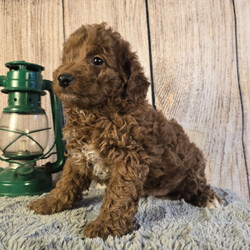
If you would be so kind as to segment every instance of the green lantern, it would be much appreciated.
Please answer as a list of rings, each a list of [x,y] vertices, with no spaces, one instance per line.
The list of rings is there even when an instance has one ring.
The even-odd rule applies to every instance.
[[[7,76],[0,76],[0,87],[3,87],[2,92],[8,94],[8,106],[3,109],[0,120],[0,148],[3,153],[0,159],[9,163],[8,168],[0,168],[0,196],[6,196],[35,195],[49,191],[52,187],[52,174],[61,170],[65,161],[64,156],[64,144],[62,140],[63,115],[61,105],[58,99],[52,92],[52,82],[47,80],[43,80],[41,73],[45,68],[41,66],[23,61],[10,62],[5,64],[9,69]],[[49,129],[47,116],[44,109],[41,108],[41,96],[45,95],[46,89],[50,94],[55,141],[51,148],[45,154],[44,150],[48,144]],[[53,163],[48,162],[43,166],[39,167],[35,165],[38,160],[45,159],[49,157],[54,146],[56,146],[57,161]]]

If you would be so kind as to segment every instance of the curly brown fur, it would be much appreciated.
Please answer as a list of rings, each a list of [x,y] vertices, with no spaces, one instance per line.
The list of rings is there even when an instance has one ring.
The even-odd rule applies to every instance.
[[[68,158],[60,180],[47,197],[31,203],[30,208],[41,214],[49,214],[71,208],[73,203],[81,197],[82,191],[88,189],[91,180],[107,184],[106,191],[98,218],[85,227],[84,234],[88,237],[101,237],[105,240],[109,235],[121,236],[133,230],[139,198],[143,195],[172,196],[183,198],[192,204],[203,207],[208,206],[217,206],[220,200],[207,183],[205,176],[205,162],[202,153],[188,138],[181,126],[174,120],[167,120],[162,113],[155,110],[145,100],[149,84],[135,53],[131,52],[129,43],[123,40],[119,33],[115,32],[104,24],[83,26],[72,34],[64,46],[62,64],[54,73],[54,91],[63,103],[66,111],[67,122],[63,132],[67,144]],[[63,74],[69,74],[74,78],[65,86],[60,86],[64,82],[57,78]]]

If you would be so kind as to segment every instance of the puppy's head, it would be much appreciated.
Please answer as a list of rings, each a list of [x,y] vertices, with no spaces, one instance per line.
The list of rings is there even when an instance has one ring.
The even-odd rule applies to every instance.
[[[136,54],[130,51],[129,43],[123,40],[119,33],[115,32],[105,24],[91,25],[82,26],[71,35],[64,45],[62,63],[55,71],[53,75],[54,80],[53,89],[56,94],[62,102],[70,106],[74,105],[85,108],[111,103],[118,106],[124,107],[127,105],[136,105],[145,100],[147,91],[149,84],[143,73],[142,67],[138,61]]]

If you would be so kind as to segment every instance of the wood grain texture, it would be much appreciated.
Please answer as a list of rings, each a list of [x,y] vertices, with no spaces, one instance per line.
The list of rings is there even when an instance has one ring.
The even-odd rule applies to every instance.
[[[0,0],[0,34],[1,38],[0,49],[0,75],[6,75],[7,69],[4,64],[9,61],[24,60],[28,62],[36,63],[44,66],[43,78],[46,79],[52,80],[52,73],[59,63],[60,55],[63,43],[63,25],[62,4],[60,0],[53,1],[47,0],[30,0],[6,1]],[[49,95],[48,94],[42,98],[42,105],[47,112],[50,124],[53,128],[51,121],[51,115]],[[7,104],[7,95],[1,95],[0,102],[0,109],[2,110]],[[50,135],[49,147],[51,146],[54,140],[52,131],[51,130]]]
[[[77,0],[73,1],[69,0],[64,0],[64,12],[65,34],[67,39],[71,33],[84,24],[91,24],[105,22],[119,32],[124,38],[130,42],[133,50],[137,52],[140,61],[145,71],[146,75],[149,79],[150,75],[147,28],[146,9],[145,0],[140,0],[136,1],[132,0],[95,0],[91,1],[87,0]],[[151,90],[148,91],[148,100],[151,102]]]
[[[236,68],[234,27],[233,10],[231,1],[223,0],[192,0],[188,1],[176,0],[149,0],[149,10],[153,63],[153,68],[155,83],[156,106],[163,111],[169,118],[173,117],[181,123],[190,137],[203,151],[207,160],[207,176],[212,185],[231,189],[248,200],[248,189],[246,179],[245,165],[241,140],[241,126],[242,120]]]
[[[240,84],[242,92],[242,97],[244,112],[244,142],[246,155],[246,159],[248,170],[248,181],[250,178],[250,1],[246,0],[237,0],[235,2],[237,33],[238,54],[239,76]]]
[[[207,174],[212,185],[229,188],[248,200],[247,177],[241,138],[242,132],[242,116],[237,74],[235,32],[234,27],[233,0],[148,0],[155,85],[156,103],[158,109],[162,109],[169,118],[173,117],[181,123],[191,138],[204,152],[207,159]],[[52,79],[52,72],[60,63],[61,52],[64,40],[76,29],[83,24],[106,22],[120,32],[124,38],[130,42],[134,51],[136,51],[148,77],[150,76],[147,22],[145,0],[139,0],[52,0],[22,0],[14,1],[0,0],[0,75],[6,75],[7,69],[3,64],[9,61],[24,60],[45,66],[44,79]],[[244,143],[248,168],[250,164],[250,53],[250,2],[246,0],[234,0],[236,10],[238,62],[242,98],[244,109]],[[50,118],[50,102],[47,94],[42,103]],[[7,95],[0,94],[0,111],[7,105]],[[53,141],[53,136],[51,132],[49,146]],[[151,91],[148,96],[151,101]]]

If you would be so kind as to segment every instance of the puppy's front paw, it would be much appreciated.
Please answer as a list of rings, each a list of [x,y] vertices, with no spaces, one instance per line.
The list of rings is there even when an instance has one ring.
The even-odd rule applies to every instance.
[[[216,197],[213,198],[215,199],[210,200],[207,205],[206,207],[211,210],[217,208],[219,208],[221,206],[222,202],[220,198]]]
[[[47,197],[33,201],[29,203],[28,208],[35,211],[38,214],[47,215],[59,212],[65,209],[60,203],[59,201],[49,196]]]
[[[108,223],[102,220],[96,219],[95,221],[91,222],[85,227],[84,231],[84,235],[89,238],[94,238],[99,237],[103,239],[104,240],[106,240],[109,235],[116,236],[122,236],[116,231],[111,229],[111,223]]]

